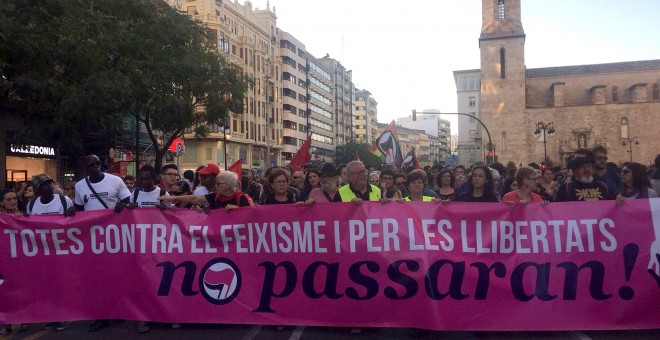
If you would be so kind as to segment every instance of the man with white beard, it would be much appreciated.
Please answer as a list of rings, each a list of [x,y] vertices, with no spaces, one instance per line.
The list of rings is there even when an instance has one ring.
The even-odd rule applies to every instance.
[[[573,181],[560,185],[555,202],[572,201],[613,200],[606,184],[598,180],[594,179],[594,164],[595,160],[591,157],[576,157],[568,163],[568,168],[572,170],[573,174]]]

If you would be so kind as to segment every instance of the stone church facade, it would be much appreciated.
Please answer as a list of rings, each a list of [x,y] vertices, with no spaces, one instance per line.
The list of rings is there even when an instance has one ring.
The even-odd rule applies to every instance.
[[[660,60],[650,60],[602,64],[526,69],[524,51],[525,34],[522,26],[520,0],[482,0],[482,27],[479,41],[481,57],[479,104],[479,116],[489,130],[498,161],[505,164],[511,160],[517,165],[544,161],[544,137],[535,135],[538,123],[552,123],[555,134],[546,138],[547,158],[555,164],[565,164],[566,158],[580,147],[592,148],[597,145],[604,145],[608,150],[609,161],[621,163],[631,160],[631,150],[633,161],[649,165],[660,150]],[[482,133],[485,142],[487,134]]]

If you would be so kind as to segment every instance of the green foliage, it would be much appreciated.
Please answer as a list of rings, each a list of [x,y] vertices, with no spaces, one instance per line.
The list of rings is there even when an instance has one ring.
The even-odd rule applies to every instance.
[[[243,98],[250,82],[238,72],[219,54],[214,41],[209,41],[207,28],[159,0],[46,0],[38,1],[16,0],[0,4],[0,106],[11,108],[20,114],[27,129],[15,136],[25,143],[48,140],[68,141],[68,145],[80,148],[90,132],[118,133],[118,125],[124,117],[136,117],[144,123],[154,146],[159,144],[157,135],[161,134],[165,141],[157,151],[156,168],[160,165],[168,145],[192,126],[199,137],[209,133],[208,124],[219,124],[226,119],[229,112],[243,112]]]
[[[336,146],[335,161],[338,164],[346,164],[356,159],[356,154],[359,155],[360,160],[368,167],[373,165],[375,169],[383,169],[382,160],[370,152],[371,145],[367,143],[359,143],[351,141],[346,144]]]

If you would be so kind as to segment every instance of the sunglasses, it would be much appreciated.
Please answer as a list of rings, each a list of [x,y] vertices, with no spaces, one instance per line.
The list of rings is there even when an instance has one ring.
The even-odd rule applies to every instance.
[[[631,171],[627,169],[623,170],[622,169],[622,174],[629,174]]]

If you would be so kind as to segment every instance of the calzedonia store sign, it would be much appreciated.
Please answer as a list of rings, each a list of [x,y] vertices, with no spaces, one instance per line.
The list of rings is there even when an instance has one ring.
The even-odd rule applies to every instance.
[[[7,151],[7,155],[24,156],[30,157],[49,158],[55,158],[56,154],[56,151],[54,147],[41,146],[29,145],[13,145],[13,144],[8,147]]]

